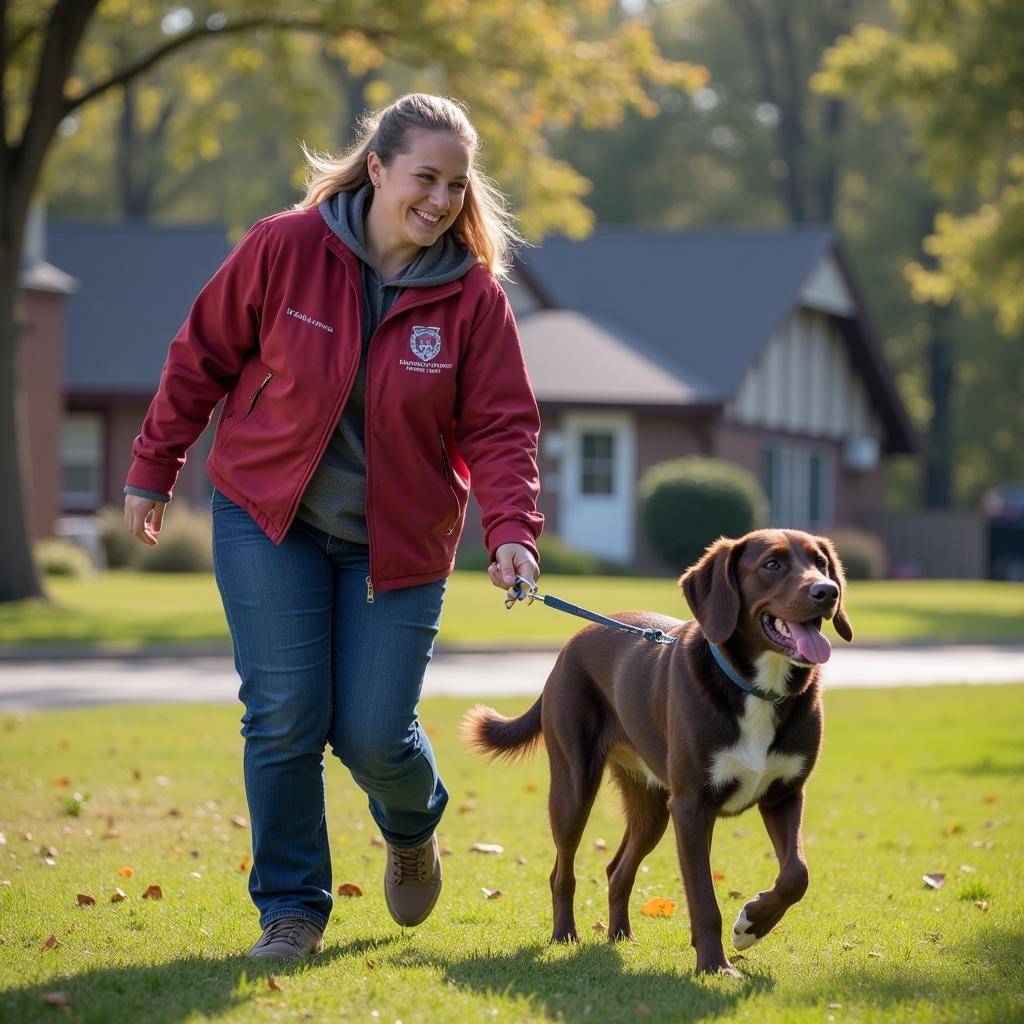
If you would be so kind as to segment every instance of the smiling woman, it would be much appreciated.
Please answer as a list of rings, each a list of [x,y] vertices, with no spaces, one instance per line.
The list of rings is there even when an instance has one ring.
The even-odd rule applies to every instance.
[[[177,472],[221,396],[226,400],[210,459],[215,574],[231,632],[243,703],[244,768],[254,844],[250,891],[264,932],[249,956],[298,958],[320,951],[333,900],[324,808],[323,756],[328,743],[364,793],[389,850],[383,897],[398,924],[416,926],[430,914],[442,888],[436,829],[449,798],[416,711],[466,513],[471,480],[482,513],[490,583],[505,588],[518,575],[537,579],[538,414],[509,303],[499,283],[518,235],[501,195],[475,167],[478,137],[460,104],[442,97],[411,93],[362,121],[357,145],[337,159],[307,153],[312,172],[302,203],[256,224],[197,298],[188,320],[172,343],[160,385],[136,444],[125,504],[126,523],[139,540],[154,545]]]

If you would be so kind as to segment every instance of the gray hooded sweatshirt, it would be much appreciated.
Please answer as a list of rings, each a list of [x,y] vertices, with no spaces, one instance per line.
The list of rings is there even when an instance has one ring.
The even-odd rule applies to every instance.
[[[462,277],[476,262],[475,256],[446,231],[432,246],[424,248],[393,280],[383,282],[373,266],[365,247],[365,220],[375,190],[368,184],[357,192],[339,192],[320,204],[320,212],[327,225],[360,260],[362,283],[362,328],[360,361],[352,389],[330,441],[305,491],[297,513],[298,518],[336,537],[361,544],[368,544],[365,510],[366,478],[365,434],[365,377],[367,353],[374,334],[403,289],[411,287],[427,288],[444,284]]]

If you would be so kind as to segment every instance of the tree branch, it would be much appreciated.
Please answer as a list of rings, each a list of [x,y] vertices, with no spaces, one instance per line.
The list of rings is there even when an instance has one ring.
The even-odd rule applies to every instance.
[[[329,25],[322,19],[277,18],[269,16],[251,18],[229,23],[217,29],[204,25],[180,34],[91,88],[79,96],[65,100],[65,114],[90,101],[110,89],[124,84],[143,73],[168,56],[180,49],[205,38],[239,34],[259,28],[269,28],[304,32],[319,33],[329,30],[341,32],[347,29]],[[360,29],[364,34],[373,35],[364,29]]]

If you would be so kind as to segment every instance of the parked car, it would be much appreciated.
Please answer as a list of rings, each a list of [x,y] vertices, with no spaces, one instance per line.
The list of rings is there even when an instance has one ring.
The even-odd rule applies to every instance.
[[[987,493],[982,503],[989,527],[989,574],[991,578],[1005,580],[1024,581],[1024,480],[1000,485]]]

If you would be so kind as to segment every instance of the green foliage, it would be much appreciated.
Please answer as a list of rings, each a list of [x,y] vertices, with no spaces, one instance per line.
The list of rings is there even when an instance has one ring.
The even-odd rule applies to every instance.
[[[44,575],[52,577],[70,577],[79,578],[91,575],[93,568],[89,554],[82,548],[66,540],[51,539],[38,542],[35,546],[34,552],[37,563]]]
[[[851,526],[843,526],[830,529],[827,534],[832,540],[844,568],[847,580],[875,580],[885,578],[888,570],[887,552],[880,538],[866,531]]]
[[[937,265],[912,262],[907,272],[917,299],[942,304],[956,297],[969,308],[993,310],[1004,333],[1017,334],[1024,326],[1024,177],[1024,6],[1016,0],[951,0],[941,4],[928,0],[906,0],[890,4],[895,23],[890,27],[861,23],[826,54],[822,71],[814,78],[817,89],[831,95],[855,95],[870,116],[894,109],[908,126],[925,173],[949,201],[937,217],[925,250]]]
[[[671,569],[684,569],[698,559],[708,545],[721,536],[737,537],[765,524],[769,511],[767,498],[753,475],[731,463],[699,456],[690,456],[660,463],[647,469],[638,486],[642,525],[656,553]]]
[[[186,503],[172,503],[167,507],[157,545],[151,548],[138,544],[141,551],[136,564],[141,571],[156,573],[208,573],[212,567],[212,549],[211,520],[208,513],[192,510]]]

